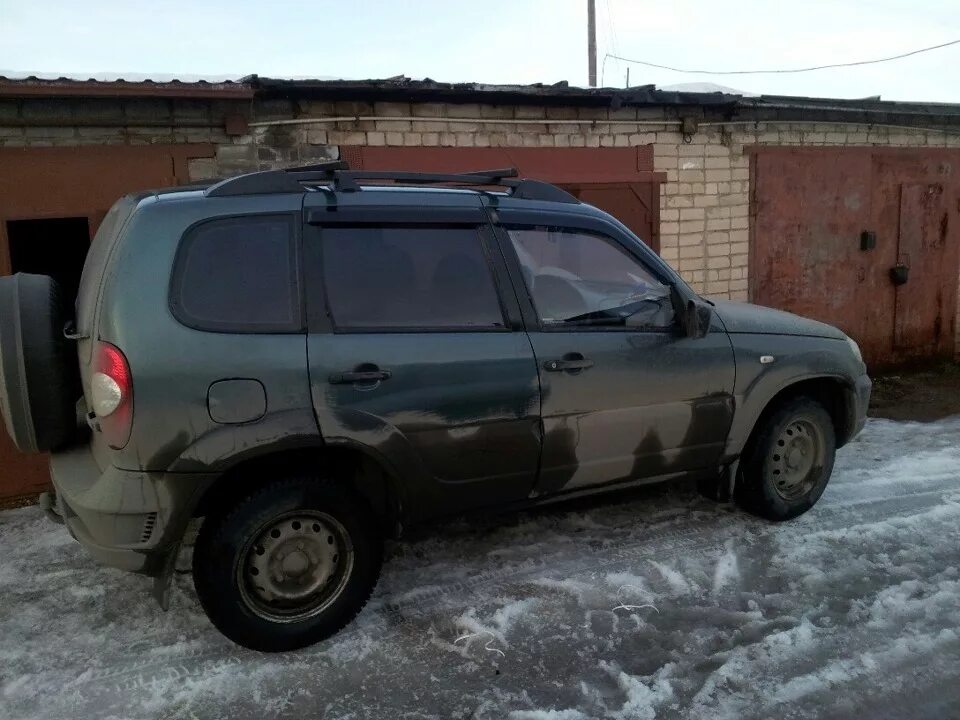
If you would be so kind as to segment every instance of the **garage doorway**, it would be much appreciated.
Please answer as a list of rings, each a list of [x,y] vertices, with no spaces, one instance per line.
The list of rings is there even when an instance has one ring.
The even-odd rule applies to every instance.
[[[214,157],[216,147],[208,143],[164,145],[120,145],[69,147],[0,147],[0,276],[19,271],[51,274],[68,287],[67,292],[74,296],[90,240],[112,204],[122,195],[150,188],[167,187],[189,182],[188,162],[191,158]],[[49,459],[43,455],[18,453],[4,430],[0,429],[0,504],[18,497],[32,497],[49,486]]]
[[[6,228],[12,273],[19,272],[48,275],[56,280],[71,306],[76,297],[81,272],[90,243],[90,233],[88,217],[67,217],[63,218],[17,220],[7,221]]]

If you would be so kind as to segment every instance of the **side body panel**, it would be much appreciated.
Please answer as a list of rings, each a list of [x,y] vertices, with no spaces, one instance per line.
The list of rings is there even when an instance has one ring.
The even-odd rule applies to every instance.
[[[500,224],[497,235],[520,298],[540,372],[544,447],[537,493],[546,494],[638,478],[654,477],[711,467],[719,462],[733,414],[734,356],[722,324],[717,320],[705,338],[685,338],[677,327],[664,330],[595,327],[585,328],[545,327],[541,324],[505,226],[553,225],[596,232],[614,241],[666,284],[683,282],[622,225],[600,212],[572,213],[512,207],[510,201],[499,201],[491,213]],[[558,372],[547,370],[551,362],[580,356],[593,364],[589,368]]]
[[[355,446],[381,459],[398,483],[406,522],[477,507],[526,499],[534,485],[540,453],[539,416],[540,391],[534,355],[517,316],[515,297],[500,263],[490,254],[489,231],[476,194],[432,193],[420,203],[412,192],[338,194],[336,211],[327,207],[328,198],[307,198],[304,240],[309,324],[308,348],[312,401],[325,443]],[[404,228],[430,226],[441,228],[465,215],[479,230],[505,312],[505,328],[471,330],[467,329],[337,328],[324,293],[323,252],[324,233],[333,233],[350,217],[350,227]],[[370,382],[343,382],[343,375],[362,371],[388,373],[388,377]]]
[[[354,445],[372,451],[384,461],[401,483],[407,519],[444,514],[473,507],[513,501],[527,497],[534,483],[539,455],[539,388],[530,344],[522,333],[438,333],[434,334],[350,335],[311,334],[308,341],[312,392],[317,421],[327,443]],[[328,377],[367,363],[389,369],[392,377],[375,385],[331,384]]]
[[[857,361],[843,340],[804,336],[742,333],[730,335],[736,358],[737,370],[735,397],[736,411],[726,445],[725,455],[729,460],[739,456],[760,416],[772,398],[789,386],[805,380],[827,378],[839,381],[846,393],[854,393],[843,400],[865,405],[865,399],[857,397],[864,386],[868,394],[870,386],[863,365]],[[773,356],[774,361],[766,364],[760,362],[760,356]]]
[[[733,414],[732,392],[734,380],[733,356],[728,337],[718,328],[701,339],[684,338],[669,332],[535,332],[530,335],[540,364],[576,351],[593,361],[593,367],[577,372],[541,372],[543,395],[544,450],[538,493],[549,493],[621,480],[663,475],[718,465]]]
[[[134,419],[129,443],[121,450],[108,450],[98,432],[93,433],[93,449],[100,465],[112,464],[125,470],[192,472],[221,471],[249,457],[283,448],[321,443],[312,411],[306,363],[306,333],[224,333],[196,330],[180,324],[172,315],[169,304],[171,270],[182,233],[193,224],[214,218],[273,213],[290,213],[300,219],[302,195],[285,195],[208,199],[199,194],[196,199],[145,200],[134,215],[109,264],[99,313],[98,337],[117,345],[126,355],[133,379]],[[254,380],[262,386],[265,399],[257,398],[255,411],[237,407],[231,412],[253,420],[237,423],[215,422],[207,405],[211,387],[222,380]]]

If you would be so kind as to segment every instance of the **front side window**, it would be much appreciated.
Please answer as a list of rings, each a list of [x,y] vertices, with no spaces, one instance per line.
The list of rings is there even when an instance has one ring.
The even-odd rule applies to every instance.
[[[600,326],[643,328],[665,328],[672,325],[674,316],[670,287],[662,283],[641,263],[613,240],[596,233],[575,229],[552,227],[512,227],[507,229],[514,248],[520,260],[524,278],[543,326],[549,328]]]
[[[324,281],[329,309],[337,329],[498,329],[505,326],[498,295],[477,227],[326,227],[321,231]]]
[[[295,225],[292,217],[279,215],[223,218],[197,225],[186,234],[178,251],[171,296],[171,306],[176,317],[189,326],[205,330],[239,332],[285,332],[299,330],[300,322],[295,257]]]

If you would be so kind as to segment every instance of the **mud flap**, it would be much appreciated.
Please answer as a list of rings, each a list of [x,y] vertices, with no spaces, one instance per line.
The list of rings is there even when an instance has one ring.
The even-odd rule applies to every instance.
[[[733,498],[736,479],[739,467],[739,458],[728,465],[722,468],[716,478],[710,478],[699,480],[697,485],[699,493],[710,500],[722,503],[730,502]]]
[[[162,560],[159,567],[159,571],[154,577],[154,581],[152,593],[158,603],[163,611],[168,611],[170,604],[172,579],[180,548],[180,543],[178,543],[169,550]]]

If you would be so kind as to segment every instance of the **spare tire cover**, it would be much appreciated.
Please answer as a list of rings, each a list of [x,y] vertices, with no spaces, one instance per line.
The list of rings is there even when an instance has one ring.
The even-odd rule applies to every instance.
[[[66,314],[58,284],[50,276],[19,273],[13,276],[0,278],[0,408],[7,431],[17,448],[24,452],[44,452],[61,446],[72,437],[76,429],[76,402],[80,393],[78,361],[74,344],[63,336]]]

